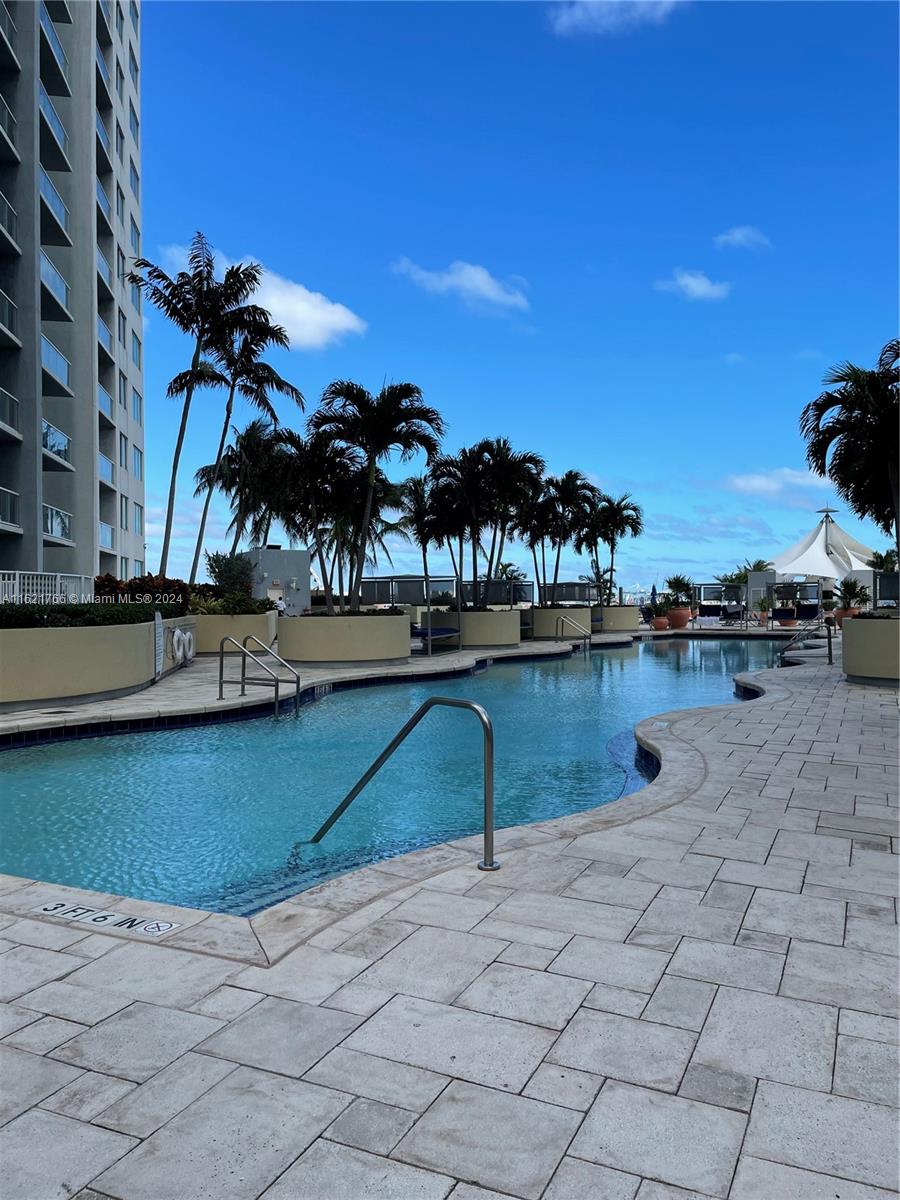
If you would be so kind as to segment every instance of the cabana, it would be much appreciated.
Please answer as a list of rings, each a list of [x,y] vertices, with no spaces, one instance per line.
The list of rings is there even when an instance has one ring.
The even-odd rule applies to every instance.
[[[826,508],[818,511],[822,513],[822,519],[810,533],[774,559],[773,565],[777,574],[782,577],[811,577],[827,580],[841,579],[852,571],[868,570],[868,563],[873,551],[846,532],[833,520],[831,513],[838,510]]]

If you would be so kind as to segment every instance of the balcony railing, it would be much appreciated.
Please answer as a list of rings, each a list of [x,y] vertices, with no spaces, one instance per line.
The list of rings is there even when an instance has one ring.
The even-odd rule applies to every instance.
[[[13,241],[17,241],[18,219],[16,211],[9,202],[3,193],[0,191],[0,223],[10,237]]]
[[[97,135],[107,154],[111,160],[112,154],[112,145],[110,135],[99,112],[95,112],[95,123]]]
[[[112,395],[103,385],[97,382],[97,398],[98,408],[111,420],[113,420],[113,415],[114,403]]]
[[[39,106],[41,111],[51,128],[64,153],[68,154],[68,135],[61,119],[43,85],[41,83],[39,94]]]
[[[18,316],[17,306],[6,293],[0,290],[0,322],[11,334],[17,334]]]
[[[42,281],[64,308],[69,309],[69,286],[62,275],[43,250],[41,252],[40,277]]]
[[[19,414],[19,402],[13,395],[4,389],[0,388],[0,420],[9,427],[17,431],[20,431]]]
[[[108,0],[99,0],[99,6],[103,14],[110,32],[113,28],[113,22],[111,6]]]
[[[8,489],[0,487],[0,523],[19,526],[19,494]]]
[[[110,289],[113,290],[113,273],[111,265],[108,260],[98,246],[96,252],[96,262],[97,272]]]
[[[0,124],[5,132],[10,142],[15,146],[17,138],[17,121],[4,97],[0,96]]]
[[[110,72],[105,60],[101,47],[96,44],[95,51],[95,55],[97,66],[110,94],[112,93],[112,88]]]
[[[100,548],[111,550],[115,548],[115,531],[112,526],[102,521],[98,522],[98,538]]]
[[[72,524],[72,515],[64,510],[59,509],[45,503],[42,507],[43,513],[43,520],[42,527],[44,535],[71,540]]]
[[[44,31],[63,76],[68,80],[68,60],[52,19],[45,5],[41,0],[40,11],[40,26]]]
[[[114,356],[114,341],[112,332],[104,320],[98,314],[97,319],[97,337],[99,342],[108,352],[110,356]]]
[[[105,189],[99,179],[96,179],[96,197],[98,205],[109,223],[112,224],[112,207],[110,199]]]
[[[17,28],[8,10],[6,3],[0,0],[0,26],[11,46],[15,43]]]
[[[42,166],[40,170],[39,188],[40,194],[45,201],[64,230],[68,233],[70,220],[69,211],[61,196]]]
[[[62,353],[43,333],[41,339],[41,362],[43,367],[68,388],[70,383],[71,366],[68,359]]]
[[[42,445],[44,449],[67,462],[71,462],[71,440],[69,436],[45,419],[42,422]]]
[[[98,471],[100,479],[112,485],[115,483],[115,465],[113,461],[101,452],[98,452]]]

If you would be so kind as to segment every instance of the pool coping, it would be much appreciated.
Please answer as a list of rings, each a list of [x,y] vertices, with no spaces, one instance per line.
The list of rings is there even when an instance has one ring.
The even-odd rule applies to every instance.
[[[478,834],[419,849],[346,872],[247,917],[136,899],[8,875],[0,876],[0,914],[40,920],[52,924],[77,922],[87,936],[95,932],[125,940],[155,943],[251,965],[270,966],[338,921],[344,926],[357,912],[365,924],[377,905],[386,912],[424,881],[457,866],[470,866],[479,861],[482,837]],[[729,710],[729,704],[674,709],[641,720],[633,729],[638,745],[659,762],[659,772],[647,786],[594,809],[537,822],[497,829],[494,842],[501,864],[501,874],[488,876],[502,885],[502,854],[568,836],[596,832],[659,813],[686,800],[708,777],[704,754],[677,735],[673,728],[681,721]],[[754,697],[745,703],[770,703],[790,697],[791,691],[775,682],[776,667],[734,675],[736,694],[749,691]],[[125,927],[83,924],[92,916],[114,913],[127,919]],[[62,904],[58,912],[75,911],[75,915],[55,916],[45,908]]]

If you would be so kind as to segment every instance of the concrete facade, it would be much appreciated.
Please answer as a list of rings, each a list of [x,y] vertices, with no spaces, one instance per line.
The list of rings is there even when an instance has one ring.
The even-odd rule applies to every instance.
[[[268,546],[253,548],[245,553],[254,566],[253,593],[254,598],[276,600],[280,597],[284,599],[287,614],[295,616],[309,610],[310,602],[310,554],[304,550]]]

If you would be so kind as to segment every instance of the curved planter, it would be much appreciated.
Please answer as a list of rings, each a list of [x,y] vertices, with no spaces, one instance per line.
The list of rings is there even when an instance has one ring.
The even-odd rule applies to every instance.
[[[336,663],[405,660],[410,656],[410,619],[406,616],[337,616],[278,617],[278,652],[286,661],[306,663]]]
[[[0,708],[20,708],[37,701],[88,700],[118,696],[141,690],[156,678],[154,623],[137,624],[0,630]],[[196,634],[196,618],[192,615],[163,620],[163,648],[161,676],[177,667],[172,654],[172,633],[177,629]]]
[[[460,617],[462,622],[461,635],[461,644],[463,648],[511,646],[519,645],[521,623],[518,609],[480,612],[451,612],[432,614],[432,621],[435,628],[460,628]]]
[[[229,615],[211,615],[197,614],[196,619],[196,652],[200,654],[218,654],[222,637],[229,636],[241,643],[246,635],[253,635],[270,647],[276,635],[277,623],[277,614],[274,610],[263,614]],[[232,645],[226,645],[225,653],[238,653],[237,649]],[[253,651],[253,643],[248,648]]]
[[[674,629],[681,629],[686,628],[691,619],[691,609],[687,606],[678,606],[670,609],[668,615],[669,628]]]
[[[849,680],[853,682],[872,682],[884,685],[897,685],[900,680],[900,618],[886,619],[858,619],[846,618],[843,623],[842,636],[842,668]]]
[[[640,613],[638,606],[597,606],[592,609],[592,614],[595,619],[599,618],[602,622],[602,632],[635,632],[639,629]]]
[[[570,623],[564,623],[560,633],[557,629],[557,620],[562,616],[567,617],[589,632],[591,628],[591,609],[587,607],[555,608],[546,608],[534,607],[533,612],[533,635],[535,639],[573,640],[583,636]]]

